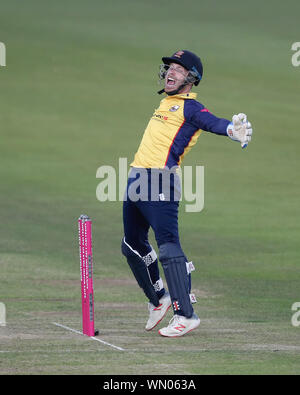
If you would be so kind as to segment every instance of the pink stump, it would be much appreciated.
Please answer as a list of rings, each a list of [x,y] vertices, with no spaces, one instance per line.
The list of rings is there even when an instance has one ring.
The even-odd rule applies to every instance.
[[[82,318],[83,334],[90,336],[95,336],[94,323],[94,306],[93,283],[93,273],[92,250],[92,238],[91,219],[86,215],[81,215],[78,220],[79,238],[80,265],[81,285],[82,309]]]

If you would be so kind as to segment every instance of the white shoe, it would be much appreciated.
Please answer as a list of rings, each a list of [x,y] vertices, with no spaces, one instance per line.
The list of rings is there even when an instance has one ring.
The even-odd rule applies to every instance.
[[[159,304],[156,308],[152,303],[148,303],[149,314],[149,318],[146,325],[145,329],[148,331],[152,330],[164,317],[171,306],[171,301],[170,296],[168,292],[165,292],[164,296],[159,300]]]
[[[161,329],[157,332],[162,336],[169,337],[177,337],[182,336],[196,328],[200,325],[200,320],[198,316],[194,313],[192,317],[190,318],[178,315],[174,315],[174,316],[171,320],[168,326]]]

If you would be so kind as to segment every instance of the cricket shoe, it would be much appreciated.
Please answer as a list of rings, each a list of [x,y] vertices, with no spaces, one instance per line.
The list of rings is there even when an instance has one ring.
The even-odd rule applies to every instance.
[[[200,320],[198,316],[194,313],[191,318],[189,318],[182,316],[178,315],[174,315],[174,316],[169,323],[168,327],[164,327],[157,332],[162,336],[169,337],[178,337],[182,336],[195,329],[200,325]]]
[[[152,330],[155,326],[157,326],[162,319],[163,319],[171,305],[171,300],[170,296],[168,292],[165,292],[164,296],[159,300],[159,304],[156,308],[152,303],[148,303],[149,317],[145,329],[148,331]]]

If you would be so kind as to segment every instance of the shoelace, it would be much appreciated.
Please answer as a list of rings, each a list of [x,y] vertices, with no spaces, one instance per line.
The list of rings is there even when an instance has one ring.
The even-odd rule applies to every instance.
[[[170,321],[169,322],[169,326],[173,325],[173,326],[177,324],[178,323],[179,323],[180,316],[178,315],[174,315]]]

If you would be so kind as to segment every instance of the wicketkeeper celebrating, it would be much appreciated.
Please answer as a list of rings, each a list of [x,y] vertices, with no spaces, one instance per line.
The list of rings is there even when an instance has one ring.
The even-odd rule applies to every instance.
[[[155,110],[147,126],[137,152],[131,166],[123,207],[124,237],[122,241],[122,251],[138,283],[149,300],[149,317],[145,330],[152,330],[162,319],[172,305],[174,315],[168,326],[159,330],[160,335],[170,337],[182,336],[199,326],[200,320],[193,310],[194,296],[191,292],[191,272],[194,268],[185,255],[180,244],[178,230],[178,210],[180,194],[180,180],[176,170],[180,165],[184,156],[196,142],[201,132],[204,131],[228,137],[240,143],[243,149],[251,141],[252,127],[245,114],[233,115],[232,121],[216,117],[202,104],[196,101],[196,94],[191,92],[193,85],[197,86],[202,79],[203,67],[200,58],[190,51],[180,49],[170,57],[163,57],[159,75],[164,84],[164,89],[157,93],[165,92],[166,97],[161,100],[159,108]],[[154,232],[159,251],[159,259],[163,268],[168,288],[167,292],[160,276],[156,252],[148,241],[148,232],[151,225]],[[168,175],[169,183],[162,181]]]

